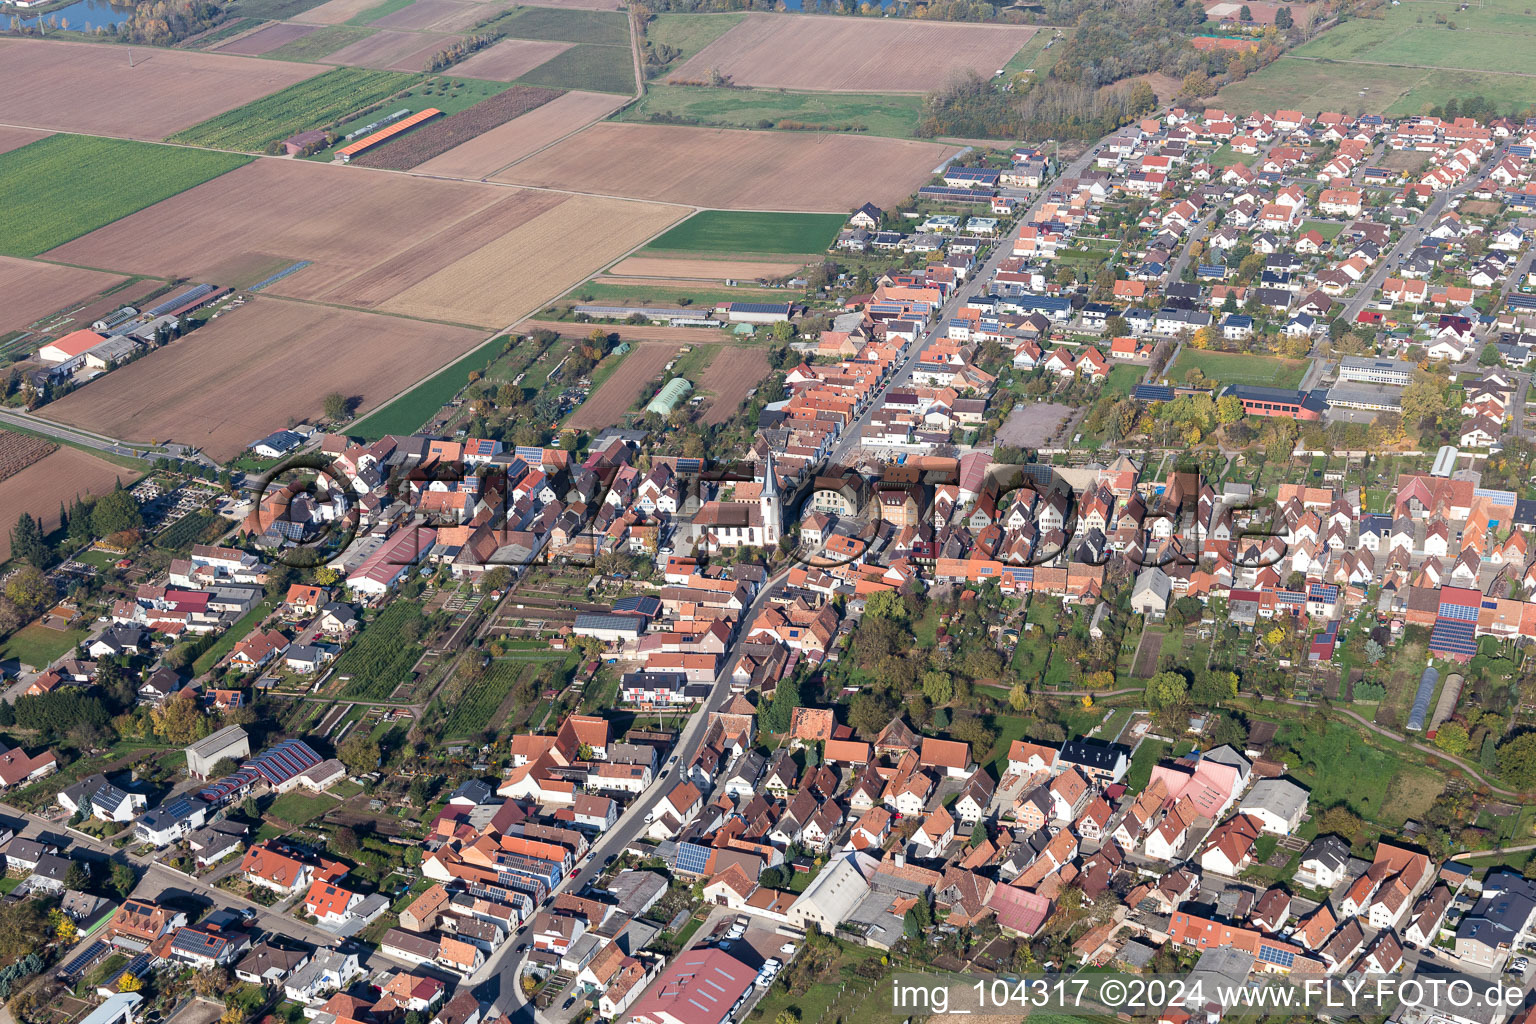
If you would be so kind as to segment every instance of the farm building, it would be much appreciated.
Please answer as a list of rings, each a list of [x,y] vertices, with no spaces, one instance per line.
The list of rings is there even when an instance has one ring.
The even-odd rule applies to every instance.
[[[664,385],[657,394],[645,407],[645,411],[663,416],[669,415],[687,396],[693,389],[692,383],[681,377],[676,377]]]
[[[374,597],[383,595],[404,574],[431,549],[436,537],[436,530],[424,528],[407,528],[401,530],[386,540],[347,577],[347,586],[357,593]]]
[[[41,361],[64,369],[72,369],[83,360],[85,353],[106,341],[106,337],[89,330],[77,330],[41,347],[38,352],[38,356]]]
[[[731,322],[742,323],[767,324],[788,321],[794,314],[794,303],[768,303],[730,302],[718,308],[723,309]]]
[[[240,726],[229,726],[206,737],[186,748],[186,764],[189,773],[198,778],[207,779],[218,762],[225,758],[244,759],[250,755],[249,737]]]

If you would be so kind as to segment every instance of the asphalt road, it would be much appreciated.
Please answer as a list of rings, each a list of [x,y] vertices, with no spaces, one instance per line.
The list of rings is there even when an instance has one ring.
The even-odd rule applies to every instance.
[[[760,592],[741,617],[743,628],[727,653],[709,699],[695,712],[683,729],[665,767],[649,789],[630,805],[614,827],[603,833],[589,851],[583,866],[560,883],[551,893],[551,897],[562,892],[580,892],[600,874],[609,856],[618,854],[642,834],[648,824],[648,814],[676,784],[678,767],[689,764],[700,749],[709,715],[724,706],[731,697],[730,677],[740,658],[745,628],[782,587],[787,570],[767,580]],[[533,1005],[525,1001],[518,983],[527,950],[517,951],[523,944],[532,942],[531,926],[526,924],[495,951],[484,966],[464,983],[482,1003],[487,1003],[506,1016],[526,1023],[538,1020]]]
[[[158,446],[132,444],[116,439],[79,431],[30,414],[13,410],[0,410],[0,423],[8,424],[78,446],[114,455],[141,459],[149,463],[164,457],[186,459],[206,465],[217,466],[211,459],[185,446],[173,444]]]

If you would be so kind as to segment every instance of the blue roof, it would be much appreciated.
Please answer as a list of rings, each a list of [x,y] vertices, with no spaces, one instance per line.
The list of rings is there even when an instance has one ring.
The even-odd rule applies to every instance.
[[[1138,384],[1133,391],[1133,398],[1138,401],[1148,402],[1161,401],[1172,401],[1175,396],[1174,388],[1170,386],[1149,384]]]
[[[1430,650],[1436,654],[1447,655],[1462,655],[1471,656],[1477,654],[1477,644],[1475,636],[1476,620],[1470,622],[1446,618],[1438,618],[1431,634]],[[1423,713],[1418,713],[1418,701],[1415,702],[1415,713],[1420,725],[1414,726],[1414,717],[1410,717],[1409,729],[1422,728]]]

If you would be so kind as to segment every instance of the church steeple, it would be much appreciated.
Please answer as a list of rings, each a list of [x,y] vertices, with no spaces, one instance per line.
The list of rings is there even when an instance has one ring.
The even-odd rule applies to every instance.
[[[759,499],[763,528],[765,545],[771,546],[777,544],[782,530],[782,514],[780,494],[773,462],[771,447],[766,453],[763,468],[763,478]]]

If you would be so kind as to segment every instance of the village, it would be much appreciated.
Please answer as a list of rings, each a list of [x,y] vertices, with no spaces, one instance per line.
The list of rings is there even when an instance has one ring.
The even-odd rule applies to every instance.
[[[91,1024],[180,1015],[209,1001],[294,1022],[471,1024],[501,1016],[702,1024],[838,1011],[898,1020],[879,984],[896,967],[1013,974],[1093,965],[1159,973],[1447,976],[1528,981],[1536,889],[1523,875],[1536,824],[1518,797],[1536,785],[1527,640],[1536,636],[1536,509],[1524,446],[1531,310],[1526,217],[1536,130],[1511,122],[1174,110],[1066,159],[1026,147],[947,168],[916,194],[920,217],[857,209],[834,248],[911,255],[795,350],[746,447],[703,459],[670,451],[670,427],[633,421],[550,447],[480,437],[277,431],[254,444],[258,458],[307,457],[217,503],[176,509],[200,524],[167,551],[101,545],[44,577],[43,626],[77,642],[12,677],[0,721],[27,737],[0,755],[10,925],[41,949],[27,1011],[58,1003]],[[86,337],[56,352],[66,370],[97,368]],[[1217,1019],[1221,1007],[1165,1005],[1157,1020]],[[1509,1012],[1441,1009],[1447,1021],[1499,1024]],[[126,524],[160,498],[115,491]],[[793,322],[791,303],[739,314]]]

